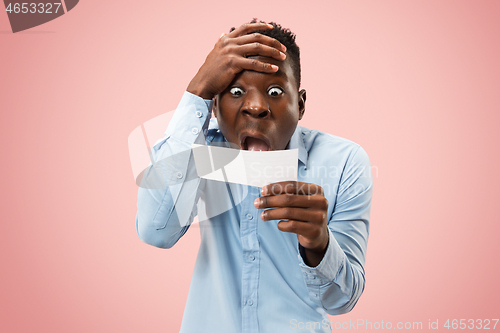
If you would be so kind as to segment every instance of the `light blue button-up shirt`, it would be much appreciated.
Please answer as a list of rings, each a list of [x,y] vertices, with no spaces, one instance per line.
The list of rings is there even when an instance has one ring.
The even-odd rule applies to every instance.
[[[260,210],[254,207],[254,201],[260,194],[260,188],[201,179],[197,175],[192,152],[192,144],[224,145],[225,140],[219,130],[215,119],[210,120],[212,103],[186,91],[163,137],[156,143],[151,152],[153,164],[144,172],[138,195],[138,210],[136,220],[137,233],[144,242],[162,248],[170,248],[190,228],[200,227],[201,243],[193,274],[181,329],[185,333],[214,332],[220,333],[295,332],[330,332],[330,323],[326,314],[341,314],[352,310],[365,286],[364,267],[368,234],[372,184],[371,168],[367,154],[359,145],[344,139],[298,126],[291,139],[288,148],[299,150],[298,180],[322,186],[329,205],[328,211],[329,243],[325,256],[317,267],[308,267],[301,256],[296,234],[282,232],[277,227],[278,221],[261,221]],[[199,225],[191,225],[195,215],[199,220]]]

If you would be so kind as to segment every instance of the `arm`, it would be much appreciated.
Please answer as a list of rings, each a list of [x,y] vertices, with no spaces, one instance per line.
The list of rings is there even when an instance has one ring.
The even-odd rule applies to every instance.
[[[225,89],[239,72],[247,69],[262,72],[275,72],[279,68],[268,63],[247,58],[250,55],[260,55],[283,60],[285,56],[281,51],[285,51],[284,46],[276,40],[264,35],[251,33],[260,30],[269,29],[273,26],[262,23],[245,24],[219,39],[196,75],[191,81],[167,129],[165,137],[155,144],[151,152],[152,164],[144,171],[138,195],[138,209],[136,217],[136,229],[140,239],[147,243],[159,247],[170,249],[187,230],[197,214],[196,206],[205,182],[197,176],[191,147],[193,143],[206,144],[203,132],[207,129],[212,105],[211,99]]]
[[[329,314],[341,314],[349,312],[355,306],[365,286],[364,267],[368,235],[369,219],[372,191],[372,180],[369,160],[363,149],[359,148],[348,160],[342,175],[335,206],[332,214],[328,219],[322,188],[314,184],[296,183],[295,187],[287,183],[271,184],[264,188],[266,200],[255,205],[259,208],[281,207],[264,211],[262,218],[266,220],[281,219],[286,221],[279,221],[278,228],[283,231],[296,233],[299,241],[299,261],[310,297]]]
[[[175,244],[182,235],[186,232],[196,215],[196,204],[200,196],[203,182],[197,175],[191,149],[193,143],[204,144],[205,139],[203,133],[207,128],[211,112],[212,101],[205,101],[201,98],[186,92],[175,112],[173,117],[168,126],[165,137],[154,145],[151,152],[152,164],[144,171],[138,194],[138,199],[136,221],[136,227],[139,238],[146,243],[163,248],[169,248]]]

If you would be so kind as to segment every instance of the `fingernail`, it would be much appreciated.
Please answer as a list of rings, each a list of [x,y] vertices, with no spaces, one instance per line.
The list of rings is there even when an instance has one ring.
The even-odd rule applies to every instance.
[[[264,186],[261,190],[261,194],[264,195],[266,195],[267,192],[265,187]]]
[[[276,71],[279,70],[279,67],[275,65],[271,65],[271,68]]]
[[[287,49],[285,45],[282,44],[282,48],[285,53]]]
[[[254,206],[257,208],[258,208],[260,201],[258,197],[254,202]]]
[[[280,52],[280,53],[282,57],[282,58],[286,59],[286,54],[282,52]]]

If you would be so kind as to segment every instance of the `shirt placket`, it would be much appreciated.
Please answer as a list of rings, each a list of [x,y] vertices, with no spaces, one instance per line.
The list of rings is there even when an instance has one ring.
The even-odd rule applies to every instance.
[[[259,217],[259,211],[255,207],[253,203],[255,199],[259,196],[260,189],[256,187],[249,187],[249,191],[240,214],[240,235],[241,239],[243,260],[242,271],[242,333],[258,333],[258,318],[257,314],[259,273],[260,263],[260,246],[257,235],[257,228]]]

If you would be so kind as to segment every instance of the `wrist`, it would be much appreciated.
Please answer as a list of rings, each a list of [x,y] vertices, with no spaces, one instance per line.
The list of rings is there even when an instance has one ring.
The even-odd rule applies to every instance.
[[[329,243],[329,238],[327,236],[326,241],[321,242],[321,244],[316,247],[309,248],[303,247],[299,242],[299,251],[306,265],[311,266],[309,267],[314,267],[318,266],[323,259],[328,247]]]
[[[202,98],[206,100],[211,100],[216,95],[212,93],[202,84],[197,82],[196,77],[189,83],[189,84],[186,90],[187,91]]]

